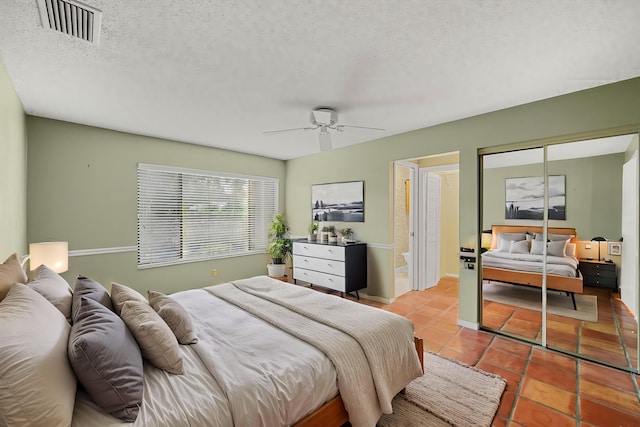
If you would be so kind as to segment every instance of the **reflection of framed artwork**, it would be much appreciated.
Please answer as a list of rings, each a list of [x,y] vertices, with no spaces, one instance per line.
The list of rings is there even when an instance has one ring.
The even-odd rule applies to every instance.
[[[311,191],[312,197],[312,221],[356,222],[364,222],[364,181],[355,181],[353,182],[347,182],[312,185]]]
[[[611,255],[615,255],[619,256],[621,255],[622,247],[622,243],[618,242],[609,242],[608,245],[608,254]]]
[[[542,176],[536,177],[505,178],[505,219],[525,219],[542,220],[544,212],[544,181]],[[553,220],[566,220],[565,175],[554,175],[548,177],[548,195],[549,199],[548,206],[548,219]]]

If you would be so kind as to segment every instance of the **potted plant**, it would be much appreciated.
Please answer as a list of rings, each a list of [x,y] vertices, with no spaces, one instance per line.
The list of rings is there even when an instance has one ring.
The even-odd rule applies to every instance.
[[[336,230],[334,226],[329,226],[330,229],[329,232],[328,242],[331,243],[337,243],[337,237]]]
[[[317,223],[312,221],[309,226],[308,229],[309,232],[308,237],[308,241],[316,241],[316,237],[317,237],[316,233],[318,230],[318,225]]]
[[[347,228],[340,229],[339,231],[342,237],[342,242],[345,243],[351,238],[353,234],[353,230],[351,228],[347,227]]]
[[[334,226],[324,226],[322,227],[321,236],[321,240],[324,241],[328,241],[329,236],[335,228]]]
[[[274,221],[270,224],[269,233],[269,246],[268,248],[269,254],[272,259],[272,263],[267,265],[268,271],[268,275],[274,277],[282,277],[285,275],[286,263],[285,265],[286,259],[292,254],[292,241],[289,237],[289,226],[282,213],[275,214]]]

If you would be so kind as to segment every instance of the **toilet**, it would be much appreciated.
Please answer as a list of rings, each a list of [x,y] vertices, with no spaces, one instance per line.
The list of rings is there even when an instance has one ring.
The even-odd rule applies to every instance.
[[[402,255],[407,265],[411,264],[410,263],[410,252],[403,252]]]

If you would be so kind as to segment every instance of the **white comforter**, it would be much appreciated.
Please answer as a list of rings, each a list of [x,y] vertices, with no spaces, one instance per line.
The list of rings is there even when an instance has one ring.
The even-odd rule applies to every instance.
[[[483,267],[491,267],[529,272],[542,273],[543,269],[543,256],[539,255],[512,253],[492,250],[482,254],[482,263]],[[578,261],[575,257],[568,256],[562,257],[547,255],[547,273],[557,275],[571,277],[576,277]]]
[[[390,412],[392,396],[421,373],[417,356],[411,346],[413,330],[410,322],[399,316],[345,300],[265,278],[254,278],[239,282],[250,292],[239,291],[239,287],[229,284],[176,293],[171,296],[186,307],[191,316],[199,338],[198,345],[180,346],[184,358],[185,374],[176,376],[155,368],[145,362],[144,399],[138,418],[131,426],[289,426],[338,394],[338,386],[354,426],[374,426],[381,412]],[[79,392],[74,413],[73,426],[123,426],[122,422],[105,413],[94,405],[88,396]],[[232,295],[242,292],[236,299],[252,301],[251,306],[265,308],[264,320],[214,295]],[[267,292],[274,285],[294,293],[283,305],[268,302],[277,292]],[[322,317],[330,317],[338,323],[336,332],[328,331],[335,328],[320,323]],[[304,340],[314,341],[320,330],[325,330],[330,342],[320,340],[311,345]],[[348,334],[359,329],[367,331],[355,338]],[[279,323],[277,319],[284,320],[283,330],[272,325]],[[389,322],[399,325],[400,329],[384,326]],[[265,293],[266,299],[250,293]],[[295,301],[295,310],[285,308]],[[313,320],[294,311],[306,312]],[[295,318],[297,325],[288,324]],[[357,355],[351,347],[357,347]]]

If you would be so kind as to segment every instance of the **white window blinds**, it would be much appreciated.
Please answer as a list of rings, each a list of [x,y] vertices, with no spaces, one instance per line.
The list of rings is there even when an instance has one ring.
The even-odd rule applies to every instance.
[[[268,252],[268,226],[277,212],[279,179],[194,170],[138,163],[138,268],[144,268],[211,259]]]

